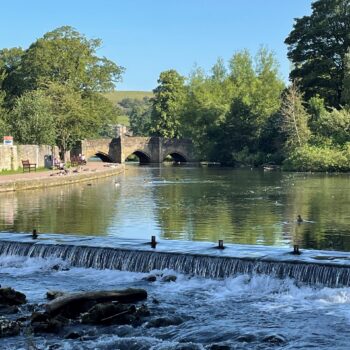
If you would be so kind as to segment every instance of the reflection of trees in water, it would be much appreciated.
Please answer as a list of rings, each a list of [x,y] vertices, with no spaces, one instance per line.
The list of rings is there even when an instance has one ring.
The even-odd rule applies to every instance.
[[[350,180],[348,176],[344,175],[326,175],[322,174],[310,175],[295,174],[287,179],[285,185],[287,189],[287,212],[289,217],[295,219],[299,213],[305,220],[302,224],[298,225],[294,224],[292,228],[293,238],[300,241],[301,246],[319,249],[327,249],[350,250],[349,221],[350,218],[348,212],[350,201]]]
[[[261,194],[258,192],[263,191],[264,177],[260,174],[249,172],[244,173],[244,176],[234,176],[232,179],[226,176],[218,175],[220,171],[202,170],[202,176],[197,183],[186,183],[180,178],[176,181],[177,174],[168,174],[166,179],[175,183],[157,187],[155,196],[158,200],[158,222],[162,227],[163,237],[172,239],[183,238],[193,240],[216,241],[223,238],[227,242],[255,244],[261,241],[265,244],[275,244],[278,238],[274,225],[278,220],[277,213],[271,212],[271,205],[259,206]],[[221,170],[221,174],[226,173]]]
[[[1,207],[1,217],[0,224],[2,230],[25,231],[30,231],[35,228],[42,232],[86,234],[105,234],[105,233],[113,215],[115,201],[118,195],[118,191],[113,190],[114,182],[110,179],[107,181],[93,181],[90,186],[86,183],[49,188],[45,189],[25,191],[16,193],[5,193],[0,195]],[[8,211],[13,211],[14,219],[12,225],[6,225],[4,210],[5,205]]]
[[[39,190],[0,194],[0,230],[30,231],[35,227],[42,232],[56,232],[82,234],[122,234],[128,237],[146,238],[160,231],[163,238],[211,241],[216,242],[219,238],[227,242],[247,244],[284,245],[299,242],[301,247],[324,249],[337,249],[350,250],[350,237],[349,233],[350,219],[348,212],[350,200],[350,179],[348,175],[311,175],[256,171],[170,167],[130,167],[126,169],[125,175],[119,178],[121,185],[117,190],[114,178],[93,182],[91,187],[86,183]],[[297,225],[296,220],[298,214],[310,221]]]
[[[348,234],[349,216],[346,211],[350,201],[349,179],[335,176],[331,177],[320,174],[308,176],[300,174],[268,173],[249,171],[226,172],[222,170],[202,172],[198,183],[191,183],[181,182],[181,174],[167,173],[166,179],[175,183],[157,187],[155,191],[158,212],[157,219],[162,229],[163,238],[214,241],[221,239],[232,243],[277,245],[298,243],[303,247],[322,249],[328,248],[350,250],[350,238]],[[296,218],[299,213],[307,222],[297,225]],[[206,179],[212,179],[215,183],[206,183]]]

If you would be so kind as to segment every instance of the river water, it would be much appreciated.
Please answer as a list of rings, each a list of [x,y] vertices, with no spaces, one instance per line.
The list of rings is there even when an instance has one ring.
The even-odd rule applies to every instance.
[[[25,232],[37,228],[40,232],[111,236],[126,238],[143,238],[148,241],[152,235],[165,239],[210,241],[215,242],[220,238],[229,243],[287,246],[297,243],[306,248],[350,251],[350,174],[306,174],[213,168],[160,166],[152,167],[129,165],[123,175],[112,178],[69,186],[5,194],[0,194],[0,230],[6,231]],[[298,213],[304,218],[303,224],[297,224],[296,220]]]
[[[30,231],[35,227],[41,232],[112,237],[149,239],[154,233],[160,239],[215,241],[222,238],[226,242],[263,245],[289,246],[295,241],[308,248],[350,250],[350,175],[298,174],[242,170],[184,167],[148,167],[128,166],[124,174],[113,178],[70,186],[0,195],[0,230],[9,232]],[[83,339],[73,340],[63,339],[62,335],[33,335],[25,333],[18,337],[0,339],[0,349],[55,349],[186,350],[223,349],[327,349],[342,350],[349,349],[350,305],[350,288],[332,288],[304,285],[287,278],[283,280],[263,275],[240,275],[222,279],[214,279],[192,276],[166,270],[151,272],[159,275],[175,274],[177,278],[176,282],[164,283],[160,278],[154,283],[144,282],[145,273],[75,267],[57,258],[39,258],[20,256],[0,256],[0,284],[10,286],[26,294],[30,304],[44,304],[47,290],[61,290],[69,292],[86,290],[119,289],[126,287],[146,288],[149,296],[147,304],[151,311],[151,318],[162,316],[175,316],[181,320],[180,324],[157,328],[144,325],[138,327],[124,326],[92,327],[78,326],[78,331],[84,334]],[[305,219],[300,225],[295,221],[298,213]],[[56,270],[58,265],[65,268]]]

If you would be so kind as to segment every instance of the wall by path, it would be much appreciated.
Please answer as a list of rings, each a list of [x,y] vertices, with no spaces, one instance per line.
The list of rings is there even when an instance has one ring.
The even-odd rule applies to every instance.
[[[8,146],[0,145],[0,170],[16,170],[22,167],[22,160],[28,160],[32,163],[36,163],[38,167],[51,167],[51,153],[52,151],[51,146],[43,145],[24,145]],[[58,154],[58,150],[55,146],[54,154]]]
[[[94,180],[115,175],[116,175],[124,171],[124,165],[118,165],[110,168],[106,168],[98,171],[93,172],[73,173],[67,175],[57,176],[51,176],[36,178],[16,179],[15,175],[10,175],[15,177],[11,180],[3,182],[0,182],[0,193],[5,192],[9,192],[51,187],[56,186],[67,185],[81,182]]]

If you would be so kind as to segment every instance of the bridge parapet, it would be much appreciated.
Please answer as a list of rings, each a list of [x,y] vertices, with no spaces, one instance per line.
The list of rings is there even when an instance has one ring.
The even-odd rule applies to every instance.
[[[171,155],[176,161],[185,162],[196,162],[197,158],[195,154],[193,143],[190,139],[169,139],[157,137],[136,137],[123,136],[113,139],[82,140],[73,153],[82,153],[88,158],[101,154],[107,155],[111,161],[119,163],[124,163],[127,158],[132,154],[136,154],[142,163],[162,163],[167,156]]]

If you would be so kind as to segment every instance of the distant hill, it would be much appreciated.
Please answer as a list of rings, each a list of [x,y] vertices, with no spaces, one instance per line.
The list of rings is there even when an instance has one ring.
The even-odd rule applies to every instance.
[[[109,92],[104,94],[104,96],[110,100],[114,105],[118,104],[121,101],[126,98],[141,100],[145,97],[149,97],[149,98],[153,97],[153,92],[149,91],[112,91],[114,92]],[[118,123],[128,126],[130,125],[128,115],[124,114],[118,117]]]
[[[149,98],[153,97],[153,92],[149,91],[112,91],[114,92],[109,92],[104,94],[110,101],[116,104],[117,103],[126,98],[130,98],[142,100],[145,97],[149,97]]]

